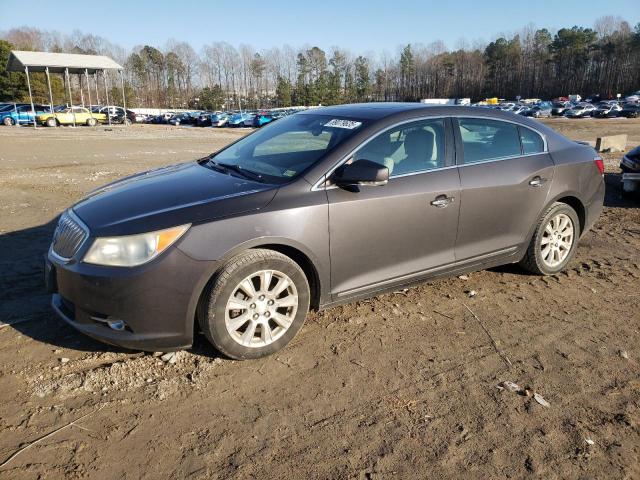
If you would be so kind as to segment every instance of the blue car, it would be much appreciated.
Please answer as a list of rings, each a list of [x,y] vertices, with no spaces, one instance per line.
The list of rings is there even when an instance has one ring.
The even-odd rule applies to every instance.
[[[228,127],[245,127],[245,122],[253,119],[254,115],[246,112],[242,113],[238,113],[231,116],[228,121],[227,124]]]
[[[256,115],[255,116],[253,120],[253,126],[257,128],[259,128],[271,122],[275,119],[273,114],[272,114],[268,112],[261,112]]]
[[[0,122],[6,126],[11,126],[17,124],[33,124],[36,116],[50,112],[49,107],[44,105],[34,105],[35,113],[31,108],[31,104],[16,104],[16,106],[12,108],[7,108],[0,111]]]

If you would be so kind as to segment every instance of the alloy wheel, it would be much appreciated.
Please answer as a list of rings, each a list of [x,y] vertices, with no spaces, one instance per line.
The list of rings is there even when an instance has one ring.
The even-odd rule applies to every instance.
[[[225,309],[225,324],[227,331],[233,340],[244,347],[257,348],[266,346],[276,341],[286,333],[295,318],[299,302],[297,289],[293,281],[285,274],[276,270],[262,270],[251,274],[237,284],[227,302]]]
[[[569,216],[563,213],[559,213],[550,219],[543,232],[540,243],[541,257],[546,266],[550,268],[554,268],[561,264],[567,257],[571,251],[574,240],[574,227],[573,222]]]

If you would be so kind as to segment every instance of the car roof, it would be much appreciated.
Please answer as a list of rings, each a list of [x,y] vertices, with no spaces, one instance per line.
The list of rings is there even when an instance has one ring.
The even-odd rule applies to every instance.
[[[535,122],[514,113],[493,108],[483,108],[467,106],[439,105],[428,105],[419,103],[380,102],[376,103],[349,104],[326,107],[313,108],[299,113],[297,115],[332,115],[363,120],[371,120],[375,123],[380,120],[386,119],[385,123],[394,119],[403,120],[423,116],[452,116],[485,117],[495,119],[499,119],[537,126],[539,122]]]

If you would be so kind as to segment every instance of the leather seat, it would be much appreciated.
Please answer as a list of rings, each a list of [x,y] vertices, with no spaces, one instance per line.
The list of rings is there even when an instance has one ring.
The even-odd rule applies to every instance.
[[[432,132],[422,129],[417,129],[407,133],[404,143],[405,158],[396,164],[394,169],[394,173],[401,174],[425,170],[433,168],[431,159],[433,155],[434,135]]]

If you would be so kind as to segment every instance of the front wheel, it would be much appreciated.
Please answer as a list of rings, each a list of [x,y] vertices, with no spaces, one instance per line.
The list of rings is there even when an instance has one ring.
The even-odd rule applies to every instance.
[[[56,120],[53,118],[48,118],[46,121],[46,125],[50,127],[55,127],[56,125]]]
[[[4,121],[3,119],[3,124],[6,126],[12,126],[14,123],[12,118],[10,117],[5,117]]]
[[[94,118],[89,118],[88,120],[87,118],[86,124],[91,127],[94,127],[97,123],[96,119]]]
[[[519,264],[526,269],[534,274],[545,275],[551,275],[562,271],[574,256],[580,233],[580,226],[578,217],[574,209],[567,204],[556,202],[547,209],[540,219],[535,232],[525,255]]]
[[[233,359],[252,359],[267,356],[281,349],[291,341],[304,324],[310,303],[310,289],[306,276],[298,264],[288,257],[278,252],[261,249],[254,249],[241,254],[231,259],[215,277],[207,297],[198,315],[199,324],[209,340],[220,352]]]

